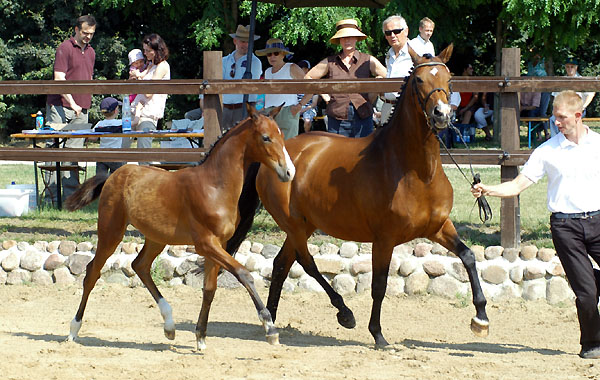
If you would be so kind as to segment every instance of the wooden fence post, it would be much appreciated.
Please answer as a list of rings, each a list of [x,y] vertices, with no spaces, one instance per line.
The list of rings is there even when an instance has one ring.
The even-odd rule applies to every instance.
[[[519,104],[518,93],[512,93],[502,92],[500,96],[501,145],[502,151],[516,151],[520,149],[519,134]],[[518,248],[521,240],[520,231],[520,217],[519,196],[511,198],[503,198],[501,201],[501,219],[500,223],[501,233],[501,245],[506,248]],[[520,76],[520,48],[503,48],[502,52],[501,75],[505,77],[516,77]],[[518,175],[518,166],[501,164],[501,182],[510,181]]]
[[[216,94],[212,95],[204,95],[204,108],[203,112],[204,118],[204,137],[203,142],[204,148],[208,150],[214,142],[216,142],[221,133],[222,107],[222,102],[221,95]],[[222,79],[222,51],[203,51],[203,79],[207,80],[214,79]]]

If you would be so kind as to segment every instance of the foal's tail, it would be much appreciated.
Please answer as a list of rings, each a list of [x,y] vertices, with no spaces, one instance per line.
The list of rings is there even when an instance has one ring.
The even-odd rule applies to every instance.
[[[69,211],[73,211],[78,210],[89,204],[98,198],[105,183],[108,178],[108,173],[101,173],[89,179],[79,186],[77,190],[65,200],[65,208]]]
[[[260,203],[258,194],[256,190],[256,178],[260,167],[260,163],[252,163],[247,170],[241,195],[238,203],[238,207],[241,219],[233,235],[228,241],[226,247],[226,251],[233,256],[245,238],[253,223],[254,217],[258,208]]]

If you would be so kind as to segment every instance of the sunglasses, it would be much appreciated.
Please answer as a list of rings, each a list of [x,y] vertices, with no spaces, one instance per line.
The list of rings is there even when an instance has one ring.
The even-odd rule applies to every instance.
[[[230,76],[233,78],[235,77],[236,69],[236,63],[234,62],[231,66]],[[245,59],[241,64],[242,68],[245,68],[247,66],[247,62]]]
[[[400,34],[404,29],[405,28],[402,28],[398,29],[388,30],[384,31],[384,34],[387,36],[391,36],[392,34],[392,33],[396,35]]]
[[[271,52],[273,53],[269,53],[265,54],[268,56],[266,57],[277,56],[281,53],[279,52]]]

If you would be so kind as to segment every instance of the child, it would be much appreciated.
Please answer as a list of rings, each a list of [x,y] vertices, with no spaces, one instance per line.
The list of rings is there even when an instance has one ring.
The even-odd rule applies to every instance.
[[[112,97],[108,97],[103,99],[100,105],[100,109],[105,119],[100,121],[93,128],[111,126],[121,126],[122,120],[118,119],[119,113],[119,106],[123,103]],[[97,174],[102,173],[112,173],[125,164],[122,162],[97,162],[96,171]],[[100,148],[114,149],[115,148],[122,148],[123,142],[123,138],[117,137],[100,137]]]
[[[138,80],[143,79],[147,72],[146,73],[147,64],[144,55],[140,49],[133,49],[128,53],[129,65],[129,80]],[[137,94],[130,94],[130,104],[134,100]]]

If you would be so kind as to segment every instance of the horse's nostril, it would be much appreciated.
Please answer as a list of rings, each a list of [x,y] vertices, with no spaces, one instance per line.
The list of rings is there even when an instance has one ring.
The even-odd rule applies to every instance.
[[[434,115],[439,116],[443,115],[442,114],[442,113],[437,106],[436,108],[435,106],[434,111]]]

